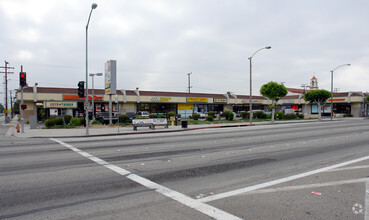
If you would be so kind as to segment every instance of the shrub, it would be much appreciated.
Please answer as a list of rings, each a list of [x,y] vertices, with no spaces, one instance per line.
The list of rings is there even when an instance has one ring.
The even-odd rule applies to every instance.
[[[283,117],[283,119],[288,120],[296,119],[297,117],[297,115],[293,113],[288,113],[290,114],[285,114]]]
[[[176,113],[174,112],[168,112],[167,115],[168,119],[169,118],[173,116],[176,116]]]
[[[158,115],[153,113],[149,115],[149,118],[158,118]]]
[[[64,118],[65,124],[69,124],[72,118],[72,116],[70,115],[64,115]]]
[[[283,119],[283,112],[278,112],[278,119],[281,120]]]
[[[253,118],[262,119],[266,119],[267,115],[262,111],[257,111],[253,113]]]
[[[210,122],[214,121],[214,117],[210,115],[209,114],[206,118],[206,121],[210,121]]]
[[[351,114],[347,114],[343,115],[343,117],[353,117],[353,115]]]
[[[141,116],[137,116],[136,119],[148,119],[145,117]]]
[[[212,116],[214,120],[215,116],[215,112],[213,111],[209,111],[208,114],[208,116]]]
[[[52,118],[47,120],[46,119],[45,124],[46,128],[51,128],[49,127],[55,126],[55,120]]]
[[[84,120],[82,117],[73,117],[70,122],[70,125],[75,126],[79,126],[83,124]]]
[[[158,115],[158,118],[167,118],[167,115]]]
[[[195,113],[193,114],[192,115],[192,119],[197,120],[200,118],[200,114]]]
[[[226,120],[232,121],[234,119],[234,115],[233,112],[229,112],[228,117],[228,119]]]
[[[222,114],[223,118],[224,116],[226,120],[228,120],[229,114],[229,110],[228,112],[227,110],[223,112]]]
[[[128,121],[129,117],[127,114],[119,114],[118,118],[119,116],[119,122],[120,122],[124,123]]]
[[[300,119],[304,119],[304,114],[299,114],[298,112],[297,117]]]
[[[45,126],[48,128],[58,125],[64,125],[64,123],[63,118],[60,117],[58,118],[53,117],[45,121]]]
[[[64,121],[63,118],[59,117],[54,119],[55,121],[55,125],[64,125]]]
[[[249,112],[247,112],[243,111],[242,113],[241,111],[241,115],[242,119],[248,119],[250,116]]]
[[[26,121],[25,124],[30,124],[30,121]]]
[[[99,121],[95,120],[94,120],[90,123],[93,124],[101,124]]]

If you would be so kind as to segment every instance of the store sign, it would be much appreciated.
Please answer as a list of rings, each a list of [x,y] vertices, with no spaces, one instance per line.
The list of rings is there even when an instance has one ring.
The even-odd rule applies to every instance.
[[[152,97],[151,101],[156,102],[168,102],[172,99],[169,97]]]
[[[44,107],[47,108],[54,108],[52,109],[61,108],[77,108],[77,102],[66,102],[50,101],[45,101],[44,103]]]
[[[294,100],[292,99],[285,99],[280,101],[283,103],[294,103]]]
[[[193,110],[194,108],[194,104],[178,104],[178,110]]]
[[[77,95],[63,95],[63,100],[85,100],[84,96],[83,98],[79,98],[79,96]],[[94,100],[103,100],[103,96],[93,96],[94,98]],[[91,100],[92,100],[92,96],[88,96],[88,99]]]
[[[346,101],[346,99],[344,98],[335,98],[337,99],[333,98],[333,102],[338,101]],[[332,101],[330,100],[332,99],[328,99],[328,102]]]
[[[227,99],[221,98],[214,98],[213,101],[215,103],[226,103],[227,101]]]
[[[262,103],[262,100],[258,100],[254,99],[253,98],[252,103]],[[244,99],[243,98],[242,103],[249,103],[249,99]]]
[[[116,75],[117,69],[116,64],[116,60],[110,60],[105,63],[105,94],[116,94]]]
[[[187,102],[203,102],[207,103],[208,102],[208,98],[187,98]]]

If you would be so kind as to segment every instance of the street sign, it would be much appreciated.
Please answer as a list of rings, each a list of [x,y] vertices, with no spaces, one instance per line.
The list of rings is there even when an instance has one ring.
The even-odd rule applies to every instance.
[[[2,113],[6,114],[7,112],[7,110],[5,108]]]
[[[84,102],[84,108],[85,110],[89,109],[90,105],[89,102]]]

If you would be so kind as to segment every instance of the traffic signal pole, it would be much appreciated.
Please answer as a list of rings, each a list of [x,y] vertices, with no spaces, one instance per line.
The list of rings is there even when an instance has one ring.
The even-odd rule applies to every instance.
[[[24,133],[24,115],[23,110],[24,112],[23,107],[24,104],[23,99],[23,90],[24,86],[21,86],[21,110],[20,108],[21,116],[21,133]],[[21,65],[21,75],[23,72],[23,65]]]

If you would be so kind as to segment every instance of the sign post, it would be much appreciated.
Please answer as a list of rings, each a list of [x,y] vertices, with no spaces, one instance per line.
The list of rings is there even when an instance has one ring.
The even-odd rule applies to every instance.
[[[116,60],[110,60],[105,63],[105,94],[108,95],[109,95],[109,123],[111,126],[112,122],[112,95],[116,94]]]

